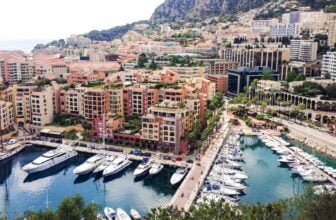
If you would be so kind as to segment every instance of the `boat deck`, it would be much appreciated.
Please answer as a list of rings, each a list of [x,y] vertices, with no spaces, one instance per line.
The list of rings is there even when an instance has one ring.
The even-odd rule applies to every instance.
[[[279,142],[281,146],[286,148],[293,156],[297,158],[302,162],[308,165],[313,165],[312,163],[301,156],[299,156],[290,148],[289,147],[282,144],[272,137],[273,140]],[[336,186],[336,180],[328,174],[320,169],[318,167],[314,166],[315,167],[317,172],[328,179],[328,181],[332,183],[332,184]]]
[[[118,152],[114,151],[104,150],[98,148],[92,149],[94,148],[76,146],[72,148],[79,152],[94,154],[103,154],[109,156],[119,156],[123,154],[128,154],[130,160],[140,161],[143,160],[143,156],[139,156],[131,154],[127,151],[125,150],[122,152]],[[151,158],[153,162],[161,163],[161,164],[169,166],[178,167],[191,168],[192,164],[187,163],[184,161],[179,161],[165,160],[160,157],[160,156],[156,155],[152,155]],[[28,143],[32,144],[45,147],[56,148],[60,146],[61,144],[52,142],[35,140],[32,140]]]

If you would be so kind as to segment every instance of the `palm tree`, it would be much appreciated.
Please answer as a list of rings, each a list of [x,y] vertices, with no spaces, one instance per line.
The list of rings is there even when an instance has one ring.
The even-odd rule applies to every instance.
[[[302,103],[301,102],[298,106],[298,111],[299,109],[300,113],[302,113],[300,112],[305,110],[306,106]],[[305,117],[301,115],[300,115],[299,119],[300,117],[300,124],[302,124],[302,118]],[[303,115],[304,115],[304,111],[303,113]]]

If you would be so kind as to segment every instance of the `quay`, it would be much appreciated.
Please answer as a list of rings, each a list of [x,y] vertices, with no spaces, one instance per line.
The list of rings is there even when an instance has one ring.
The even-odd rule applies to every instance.
[[[191,206],[195,200],[202,185],[208,174],[209,173],[214,161],[223,145],[224,141],[226,138],[230,130],[230,126],[229,119],[227,116],[226,110],[223,114],[221,119],[222,125],[215,137],[211,142],[207,151],[202,155],[201,160],[199,164],[195,163],[182,183],[179,188],[174,195],[170,203],[166,206],[172,206],[180,210],[188,210]]]
[[[0,152],[0,162],[3,161],[4,161],[15,155],[21,151],[25,148],[25,145],[20,142],[18,142],[14,144],[7,147],[6,146],[6,151],[4,152]]]
[[[76,146],[71,147],[78,152],[93,154],[103,154],[109,156],[119,156],[123,154],[127,154],[129,157],[129,159],[137,161],[142,161],[143,157],[144,156],[138,156],[130,153],[130,150],[119,147],[118,148],[124,150],[120,152],[108,150],[108,148],[113,146],[106,145],[104,146],[95,144],[95,148]],[[155,162],[160,163],[164,165],[175,167],[191,168],[193,164],[190,164],[184,161],[175,161],[162,159],[162,155],[160,154],[152,154],[151,159]],[[62,144],[58,143],[55,143],[47,141],[33,140],[31,140],[27,142],[34,145],[35,145],[52,148],[56,148],[60,146]]]
[[[309,165],[313,165],[313,164],[304,158],[300,156],[299,156],[290,148],[286,146],[277,141],[279,143],[280,143],[281,147],[285,147],[291,154],[297,158],[302,162],[308,165],[309,163]],[[318,168],[319,167],[313,166],[315,167],[317,172],[321,175],[327,178],[329,182],[330,182],[334,185],[336,186],[336,180],[325,172]],[[272,139],[276,141],[272,136],[270,136]]]

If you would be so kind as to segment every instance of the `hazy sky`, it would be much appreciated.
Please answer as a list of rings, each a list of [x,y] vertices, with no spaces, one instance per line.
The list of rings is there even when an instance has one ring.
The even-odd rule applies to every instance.
[[[98,30],[105,29],[135,21],[149,18],[157,6],[165,0],[86,0],[5,0],[1,2],[0,23],[1,30],[0,33],[0,40],[42,39],[54,39],[65,38],[72,34],[78,34],[85,33],[91,30],[97,29]]]

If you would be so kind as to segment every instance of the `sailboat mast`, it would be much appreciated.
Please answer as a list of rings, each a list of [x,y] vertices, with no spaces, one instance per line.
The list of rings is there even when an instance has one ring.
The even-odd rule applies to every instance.
[[[105,148],[105,136],[106,122],[105,117],[105,113],[104,111],[103,118],[103,145]]]
[[[0,137],[1,147],[1,151],[4,151],[3,143],[2,132],[2,118],[0,113]]]

